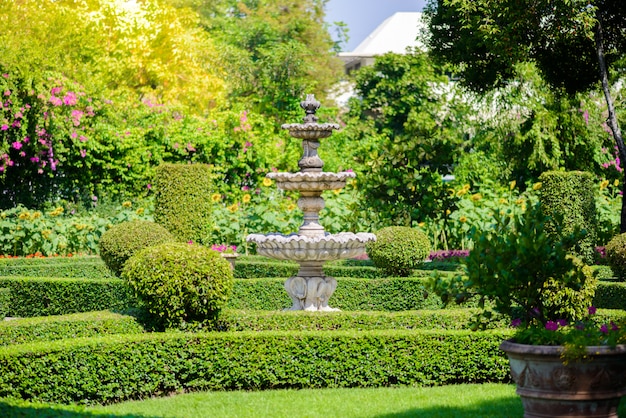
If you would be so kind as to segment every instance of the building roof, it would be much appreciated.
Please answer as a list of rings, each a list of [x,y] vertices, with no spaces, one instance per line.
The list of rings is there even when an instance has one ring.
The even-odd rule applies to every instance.
[[[388,52],[400,53],[402,54],[406,52],[407,47],[417,47],[424,50],[424,46],[416,40],[419,33],[424,26],[421,19],[423,14],[419,12],[397,12],[386,19],[351,52],[342,52],[337,55],[347,63],[354,59],[371,57],[384,54]]]

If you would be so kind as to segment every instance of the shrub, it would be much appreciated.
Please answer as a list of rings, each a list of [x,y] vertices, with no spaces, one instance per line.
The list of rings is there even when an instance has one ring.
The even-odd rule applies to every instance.
[[[204,242],[209,236],[211,232],[210,216],[212,211],[212,197],[216,191],[213,182],[215,175],[208,164],[163,164],[156,168],[154,181],[156,190],[154,220],[168,230],[179,240],[185,242],[190,241],[208,244]]]
[[[114,226],[103,234],[99,243],[100,255],[107,266],[119,277],[126,261],[139,250],[162,243],[175,241],[174,236],[167,231],[164,227],[153,222],[136,220],[135,221],[125,222]]]
[[[6,317],[9,309],[10,293],[10,289],[8,288],[0,287],[0,320],[1,320],[5,317]]]
[[[129,283],[150,314],[160,319],[165,326],[178,326],[186,322],[192,322],[215,318],[226,303],[232,291],[234,283],[233,274],[229,263],[217,252],[202,246],[179,243],[168,243],[144,249],[129,259],[124,268],[122,275]]]
[[[468,331],[380,330],[366,332],[353,331],[332,331],[188,333],[155,333],[120,335],[15,345],[0,348],[0,397],[6,397],[58,403],[104,404],[186,391],[213,390],[263,390],[281,388],[383,387],[397,385],[427,385],[510,381],[508,361],[498,347],[502,340],[511,335],[507,329],[473,333]]]
[[[416,268],[423,263],[430,252],[431,246],[427,236],[421,231],[407,227],[395,226],[383,228],[376,232],[376,241],[368,244],[367,249],[367,254],[372,260],[375,266],[382,269],[385,273],[391,276],[401,276],[405,277],[410,275],[412,270]]]
[[[607,244],[605,248],[606,259],[614,274],[619,280],[623,280],[626,276],[626,233],[622,233],[612,238]]]
[[[540,178],[541,182],[540,197],[543,212],[552,219],[545,226],[546,232],[557,241],[579,230],[586,232],[583,236],[576,239],[572,244],[568,244],[569,251],[581,258],[587,264],[593,264],[597,237],[597,217],[594,194],[596,186],[590,173],[577,171],[568,172],[554,171],[543,172]]]

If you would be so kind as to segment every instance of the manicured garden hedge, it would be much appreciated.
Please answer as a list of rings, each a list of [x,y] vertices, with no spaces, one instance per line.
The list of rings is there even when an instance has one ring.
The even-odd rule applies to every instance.
[[[7,316],[9,308],[10,298],[10,289],[5,287],[0,287],[0,320]]]
[[[121,279],[92,279],[21,277],[0,277],[0,287],[10,288],[8,316],[19,317],[24,317],[54,315],[110,309],[125,309],[134,304],[134,298],[129,287]]]
[[[297,274],[299,267],[298,263],[288,262],[256,261],[243,260],[236,260],[234,273],[236,278],[262,278],[273,277],[288,278]],[[371,278],[381,278],[386,275],[380,270],[372,266],[364,266],[346,265],[338,263],[327,263],[324,267],[324,273],[329,276],[336,277]]]
[[[0,276],[17,276],[40,277],[79,278],[93,279],[114,278],[115,276],[98,257],[89,261],[84,261],[76,263],[59,263],[56,258],[46,263],[29,260],[31,263],[22,262],[12,263],[4,263],[0,264]]]
[[[120,310],[136,305],[135,299],[127,285],[121,279],[100,279],[0,277],[0,288],[10,288],[8,316],[29,317],[104,310]],[[427,280],[416,277],[403,278],[362,279],[350,278],[339,278],[337,288],[330,300],[330,305],[345,311],[398,311],[441,308],[442,304],[438,297],[427,290]],[[278,311],[289,307],[293,304],[284,289],[284,278],[267,278],[265,279],[236,279],[233,293],[227,305],[229,309]],[[614,309],[626,309],[626,283],[616,282],[600,282],[594,300],[594,305],[599,308]],[[475,307],[474,301],[468,301],[462,307]]]
[[[129,399],[137,399],[189,390],[254,390],[292,388],[375,387],[397,385],[438,385],[462,383],[505,382],[509,380],[508,362],[497,346],[510,334],[506,332],[432,331],[384,330],[364,332],[355,331],[239,332],[196,334],[179,333],[120,335],[0,347],[0,396],[59,403],[111,403]]]

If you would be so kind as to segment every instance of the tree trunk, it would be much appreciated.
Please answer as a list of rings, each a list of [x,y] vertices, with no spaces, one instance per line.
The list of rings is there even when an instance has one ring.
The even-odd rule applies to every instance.
[[[595,37],[601,83],[608,109],[608,114],[607,123],[612,132],[618,149],[618,153],[620,160],[620,166],[626,161],[626,150],[616,115],[614,106],[610,91],[610,87],[608,79],[608,73],[604,53],[604,43],[601,17],[598,12],[596,17],[597,21]],[[626,192],[626,171],[624,169],[622,183],[622,201],[620,221],[620,233],[626,232],[626,199],[624,199],[624,192]]]

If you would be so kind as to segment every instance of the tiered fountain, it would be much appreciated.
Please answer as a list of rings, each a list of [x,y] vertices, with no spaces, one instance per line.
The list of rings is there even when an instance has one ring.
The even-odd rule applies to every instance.
[[[304,221],[297,234],[286,235],[276,234],[249,234],[246,241],[256,243],[258,254],[282,260],[293,260],[299,263],[300,268],[296,276],[288,278],[284,287],[294,303],[290,310],[325,311],[339,310],[328,306],[328,300],[336,289],[337,281],[332,277],[324,276],[323,265],[326,261],[357,257],[365,253],[365,247],[368,242],[375,240],[375,235],[368,233],[359,233],[343,232],[336,234],[327,234],[319,223],[319,213],[324,207],[324,200],[321,196],[323,191],[339,189],[345,186],[347,180],[356,176],[351,172],[322,172],[323,162],[317,154],[320,139],[329,137],[333,130],[339,129],[338,124],[318,124],[315,114],[320,105],[310,93],[300,105],[305,111],[304,124],[283,124],[282,129],[287,129],[292,137],[302,139],[303,155],[298,164],[301,170],[296,173],[270,173],[265,176],[273,180],[281,190],[295,190],[301,193],[297,204],[304,214]]]

